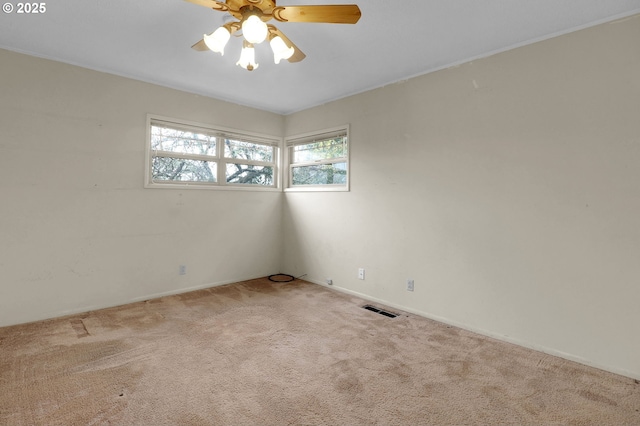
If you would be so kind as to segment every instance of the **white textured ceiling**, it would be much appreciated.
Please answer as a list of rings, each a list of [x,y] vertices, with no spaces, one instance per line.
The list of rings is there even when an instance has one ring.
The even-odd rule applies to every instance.
[[[363,14],[356,25],[304,23],[280,23],[272,20],[308,57],[301,62],[274,64],[270,48],[264,43],[255,47],[259,69],[249,72],[236,66],[241,44],[240,38],[232,38],[223,57],[212,52],[196,52],[189,47],[222,24],[227,13],[218,12],[180,0],[52,0],[46,3],[46,12],[38,15],[0,13],[0,47],[162,85],[283,114],[287,114],[404,79],[575,30],[640,12],[640,0],[295,0],[278,0],[278,5],[357,3]],[[17,0],[1,0],[15,5]]]

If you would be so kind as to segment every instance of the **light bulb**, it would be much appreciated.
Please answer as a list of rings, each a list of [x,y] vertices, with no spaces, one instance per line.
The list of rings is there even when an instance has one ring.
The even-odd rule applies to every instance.
[[[243,21],[242,25],[242,29],[244,37],[249,43],[256,44],[263,42],[267,38],[268,29],[267,25],[256,15],[252,15]]]
[[[285,59],[289,59],[294,53],[294,47],[288,47],[284,41],[280,36],[276,36],[271,39],[270,44],[274,54],[274,60],[275,64],[279,64],[280,60]]]
[[[216,31],[209,35],[205,34],[203,38],[205,43],[209,49],[215,52],[221,53],[221,55],[224,55],[224,49],[230,37],[230,33],[228,29],[223,26],[217,29]]]
[[[236,64],[247,70],[251,71],[258,68],[259,64],[255,63],[255,50],[252,44],[246,41],[243,43],[243,47],[239,61]]]

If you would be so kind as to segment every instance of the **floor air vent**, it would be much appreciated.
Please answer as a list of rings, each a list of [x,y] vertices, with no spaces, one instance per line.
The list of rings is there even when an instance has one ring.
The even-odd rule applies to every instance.
[[[363,308],[376,313],[392,318],[394,318],[398,316],[398,314],[392,313],[376,307],[371,305],[364,305]]]

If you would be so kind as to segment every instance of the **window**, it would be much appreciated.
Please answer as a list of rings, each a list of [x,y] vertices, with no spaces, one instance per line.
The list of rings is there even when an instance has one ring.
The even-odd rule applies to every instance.
[[[344,191],[349,189],[349,171],[348,126],[338,127],[320,132],[298,136],[286,139],[288,166],[287,190],[339,190]]]
[[[146,187],[177,187],[238,189],[243,188],[278,189],[278,170],[277,166],[279,139],[265,136],[246,134],[228,129],[212,128],[202,125],[149,116],[148,120],[149,138],[148,136]]]

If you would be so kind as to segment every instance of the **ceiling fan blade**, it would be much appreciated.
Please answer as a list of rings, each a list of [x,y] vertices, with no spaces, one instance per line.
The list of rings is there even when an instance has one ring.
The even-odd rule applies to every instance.
[[[223,3],[213,0],[184,0],[186,1],[209,8],[220,11],[225,11],[229,10],[229,8],[227,4]]]
[[[276,27],[273,25],[268,25],[269,31],[274,34],[281,37],[287,46],[294,48],[294,54],[287,60],[292,63],[302,61],[306,56],[297,46]]]
[[[328,23],[334,23],[355,24],[361,16],[361,11],[357,5],[310,5],[306,6],[294,6],[276,7],[272,13],[274,18],[279,21],[286,22],[305,22]]]
[[[203,39],[199,41],[191,46],[191,48],[197,51],[205,51],[209,50]]]

